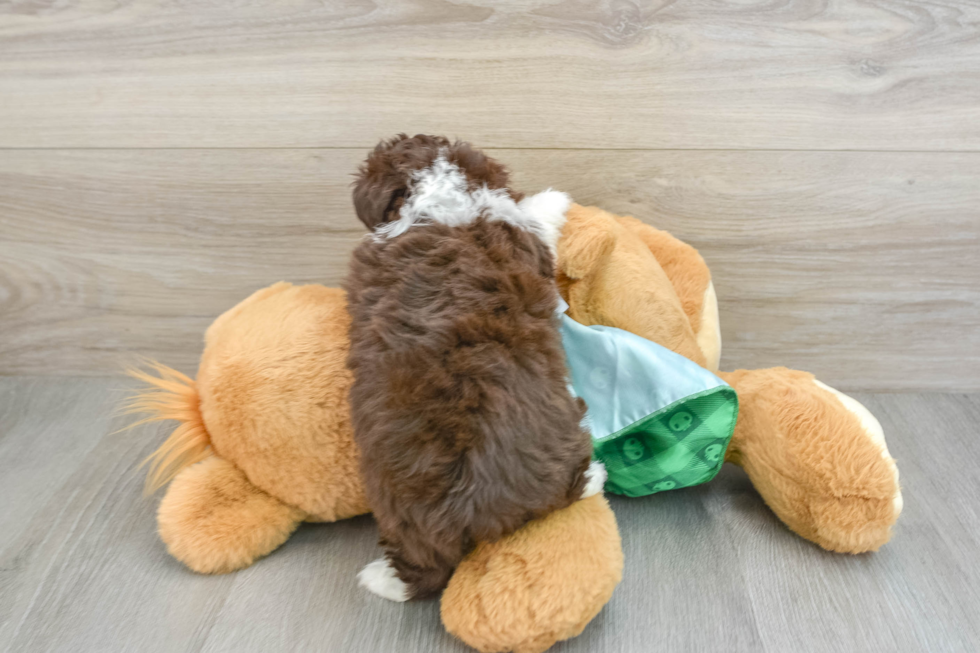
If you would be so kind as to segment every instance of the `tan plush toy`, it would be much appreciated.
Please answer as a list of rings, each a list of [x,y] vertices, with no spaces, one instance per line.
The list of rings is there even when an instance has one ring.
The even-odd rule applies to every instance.
[[[880,424],[863,405],[816,380],[811,374],[782,368],[717,373],[739,394],[739,418],[724,460],[743,467],[766,503],[793,531],[827,549],[848,554],[876,550],[886,542],[902,507],[897,467],[888,452]],[[559,249],[559,285],[570,306],[568,314],[578,322],[619,327],[648,338],[717,372],[721,346],[716,299],[708,268],[694,248],[635,219],[614,216],[599,209],[572,206]]]
[[[208,330],[196,381],[158,364],[156,374],[133,373],[151,387],[132,402],[131,411],[151,413],[147,420],[174,419],[182,423],[154,455],[148,485],[152,490],[172,480],[158,511],[159,532],[171,553],[196,572],[223,573],[244,567],[282,545],[301,521],[333,521],[367,512],[346,401],[351,378],[345,366],[348,319],[343,291],[313,285],[298,287],[280,283],[257,292],[218,318]],[[879,424],[861,404],[819,383],[807,373],[780,368],[720,374],[738,392],[741,409],[726,460],[743,467],[768,505],[792,530],[830,550],[854,553],[876,549],[887,540],[901,507],[896,466],[887,451]],[[534,653],[579,633],[608,601],[621,577],[623,561],[616,521],[604,497],[594,496],[528,525],[496,543],[481,543],[459,566],[441,598],[445,628],[478,650]],[[652,340],[714,370],[720,353],[716,300],[707,267],[693,248],[632,218],[619,218],[595,208],[571,207],[559,250],[559,286],[577,322],[620,327]]]

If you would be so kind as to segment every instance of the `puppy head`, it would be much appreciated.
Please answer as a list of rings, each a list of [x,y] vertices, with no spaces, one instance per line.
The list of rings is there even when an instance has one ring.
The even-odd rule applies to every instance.
[[[459,141],[453,142],[444,137],[419,134],[413,137],[401,134],[393,138],[381,141],[360,167],[354,183],[353,200],[358,218],[371,230],[382,224],[397,220],[401,208],[412,194],[415,181],[421,171],[431,168],[442,158],[465,176],[470,191],[485,186],[492,190],[504,188],[514,201],[519,201],[523,196],[508,189],[508,172],[504,166],[467,143]]]

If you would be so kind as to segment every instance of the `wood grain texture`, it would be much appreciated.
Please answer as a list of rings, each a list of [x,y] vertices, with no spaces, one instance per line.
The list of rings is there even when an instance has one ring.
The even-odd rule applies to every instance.
[[[265,151],[139,151],[10,152],[0,160],[0,321],[4,334],[0,367],[7,375],[45,368],[43,373],[113,373],[136,354],[151,356],[194,372],[206,328],[216,316],[258,289],[279,280],[338,284],[346,270],[348,254],[364,231],[350,207],[349,178],[363,152]]]
[[[370,517],[303,527],[279,550],[250,568],[227,576],[206,577],[193,574],[169,557],[155,534],[154,509],[158,497],[144,500],[138,462],[161,441],[169,425],[145,426],[126,434],[112,434],[123,422],[108,417],[120,394],[118,380],[0,378],[0,515],[4,520],[0,551],[0,651],[104,651],[328,651],[340,653],[463,653],[469,649],[443,632],[434,600],[401,605],[379,600],[356,587],[356,570],[377,556],[376,529]],[[639,499],[612,498],[626,553],[624,578],[613,599],[579,637],[554,648],[555,653],[678,651],[869,652],[973,651],[980,645],[980,536],[980,515],[975,508],[980,487],[971,465],[980,455],[980,441],[973,436],[980,414],[980,395],[856,395],[878,416],[901,470],[905,507],[892,541],[879,552],[852,557],[828,553],[788,532],[766,507],[741,470],[728,466],[710,484]],[[71,436],[74,453],[53,461],[53,435]],[[33,469],[33,492],[18,475]]]
[[[0,651],[225,651],[454,652],[470,650],[443,632],[435,601],[394,606],[357,589],[355,571],[378,555],[371,517],[301,528],[284,547],[248,570],[222,577],[198,577],[169,557],[155,533],[155,498],[143,499],[138,463],[159,444],[170,425],[148,426],[123,435],[113,413],[126,382],[105,378],[140,353],[193,373],[207,324],[252,291],[277,280],[338,284],[362,230],[349,207],[349,174],[376,139],[400,131],[446,133],[496,150],[523,189],[561,188],[581,202],[636,216],[699,247],[712,269],[720,298],[725,368],[780,365],[809,369],[841,389],[980,389],[980,5],[974,0],[778,0],[774,2],[515,0],[213,2],[69,0],[0,2]],[[716,651],[911,652],[980,650],[980,484],[975,473],[980,394],[858,394],[881,421],[901,470],[906,507],[893,541],[877,554],[847,557],[826,553],[782,528],[740,471],[728,466],[711,484],[643,499],[613,499],[626,553],[626,574],[612,601],[578,638],[555,647],[556,652]]]
[[[98,395],[73,379],[24,379],[4,379],[0,384],[0,497],[3,497],[0,512],[0,551],[18,537],[22,528],[32,517],[40,504],[48,502],[78,468],[81,462],[98,444],[107,429],[113,408],[108,392]],[[99,390],[106,390],[106,382],[98,383]]]
[[[514,169],[516,186],[533,191],[552,186],[569,192],[580,202],[639,217],[699,247],[711,267],[720,299],[724,369],[785,365],[808,370],[842,389],[980,389],[980,213],[980,153],[694,152],[496,150],[492,152]],[[0,164],[0,374],[111,374],[140,353],[193,373],[205,329],[216,316],[257,289],[280,279],[337,285],[345,272],[349,252],[364,232],[351,212],[348,177],[364,154],[363,150],[115,150],[7,151]]]
[[[15,478],[16,492],[1,494],[0,514],[13,510],[18,516],[0,543],[0,649],[15,651],[66,651],[195,650],[199,647],[236,579],[232,576],[207,578],[186,573],[167,553],[155,533],[154,501],[142,498],[139,463],[158,445],[166,425],[155,426],[137,434],[113,433],[125,423],[111,417],[121,399],[124,382],[113,380],[87,380],[70,386],[63,380],[33,381],[9,378],[0,380],[3,445],[24,451],[20,459],[0,458],[0,479],[35,468],[34,489]],[[69,439],[76,436],[94,445],[72,457],[72,463],[55,467],[49,462],[50,448],[38,445],[37,433],[51,433],[66,451],[74,446]]]
[[[980,6],[973,0],[841,0],[785,0],[766,2],[576,0],[313,2],[117,2],[75,0],[68,2],[11,2],[0,8],[0,147],[248,147],[369,146],[380,137],[400,130],[455,134],[488,147],[876,149],[893,150],[980,150]]]
[[[719,300],[723,342],[722,369],[784,366],[812,371],[828,383],[847,389],[980,389],[980,158],[974,154],[707,152],[579,152],[541,163],[537,153],[514,152],[506,156],[528,188],[553,186],[569,191],[578,202],[595,204],[619,214],[631,214],[697,247],[711,268]]]

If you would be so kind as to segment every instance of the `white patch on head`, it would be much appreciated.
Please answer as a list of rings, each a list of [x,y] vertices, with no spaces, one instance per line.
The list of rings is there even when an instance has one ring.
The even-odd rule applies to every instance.
[[[514,202],[505,189],[490,189],[485,185],[470,192],[466,177],[459,167],[447,160],[442,153],[431,166],[415,172],[410,183],[408,200],[401,207],[398,219],[376,227],[375,238],[392,238],[404,233],[414,225],[436,222],[450,226],[468,225],[483,214],[487,219],[504,221],[537,235],[555,253],[558,239],[565,221],[565,214],[571,201],[566,194],[551,190],[526,198],[519,204]]]
[[[891,456],[887,448],[882,427],[878,421],[868,409],[858,401],[823,383],[818,380],[814,379],[815,385],[833,394],[847,410],[856,416],[860,422],[866,435],[879,450],[882,458],[886,461],[894,475],[896,487],[896,493],[893,499],[893,507],[895,519],[899,516],[903,507],[903,500],[899,485],[899,474],[896,462]]]
[[[582,494],[582,499],[601,493],[606,482],[607,478],[607,472],[602,462],[598,461],[592,461],[585,473],[587,482]]]
[[[473,220],[478,214],[478,208],[473,196],[468,190],[466,177],[458,167],[447,160],[441,153],[431,166],[413,173],[408,189],[409,197],[400,209],[399,219],[379,226],[375,231],[379,236],[391,238],[400,235],[416,224],[436,222],[452,226],[465,224]],[[506,195],[506,191],[500,190],[499,193]]]
[[[402,580],[398,578],[394,569],[387,558],[381,558],[366,565],[358,574],[359,585],[371,592],[383,598],[398,602],[404,602],[409,598],[408,587]]]

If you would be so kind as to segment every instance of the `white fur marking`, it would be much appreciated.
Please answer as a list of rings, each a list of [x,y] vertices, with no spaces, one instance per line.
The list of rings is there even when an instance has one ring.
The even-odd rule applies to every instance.
[[[899,486],[899,473],[895,460],[891,457],[886,445],[883,430],[880,424],[870,411],[858,401],[823,383],[818,380],[814,379],[815,385],[833,394],[841,403],[844,407],[858,418],[867,436],[880,451],[880,455],[888,464],[894,475],[896,486],[896,493],[893,499],[893,506],[895,518],[899,516],[903,507],[903,500]]]
[[[404,602],[409,598],[407,585],[398,577],[387,558],[381,558],[366,565],[358,574],[359,585],[371,592],[383,598],[398,602]]]
[[[582,499],[601,493],[606,482],[607,478],[607,472],[602,462],[598,461],[592,461],[585,473],[587,482],[582,495]]]
[[[391,238],[403,234],[414,225],[436,222],[450,226],[461,226],[471,223],[482,214],[492,221],[497,220],[504,221],[537,235],[555,254],[558,239],[565,221],[565,213],[572,200],[564,193],[549,190],[524,199],[520,204],[514,202],[505,189],[490,189],[485,185],[473,191],[469,191],[467,179],[459,167],[448,161],[442,153],[431,166],[413,173],[408,199],[401,208],[398,220],[381,225],[375,231],[375,238]]]
[[[533,218],[533,223],[525,228],[537,234],[550,249],[555,256],[557,251],[557,244],[566,221],[566,213],[572,201],[566,193],[549,189],[525,198],[518,205],[524,213]]]

